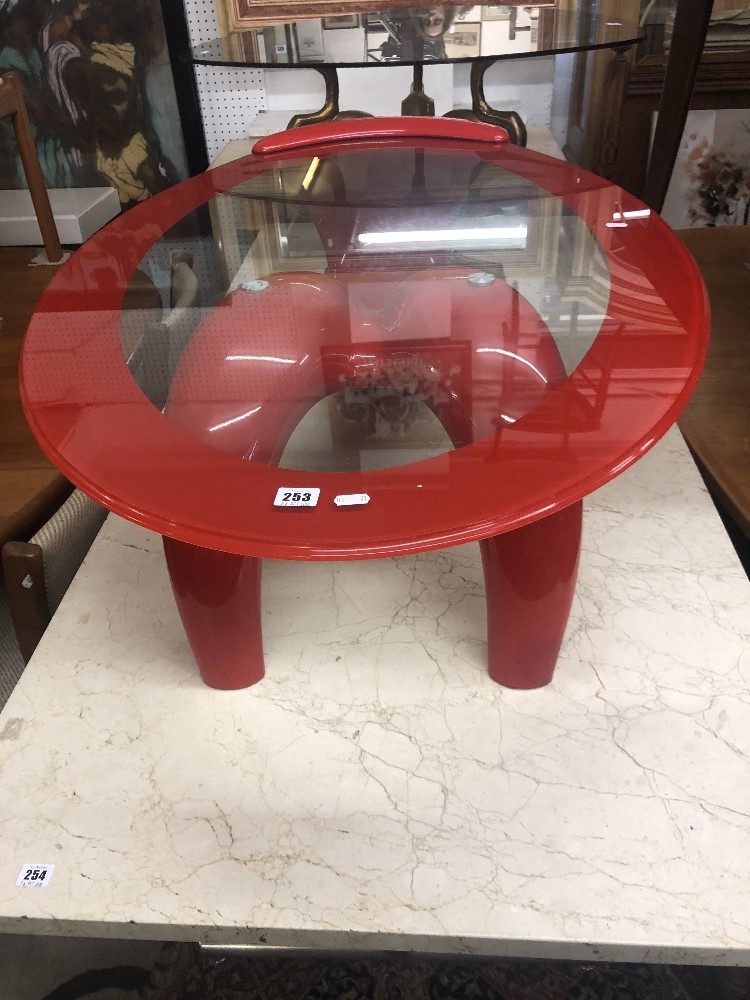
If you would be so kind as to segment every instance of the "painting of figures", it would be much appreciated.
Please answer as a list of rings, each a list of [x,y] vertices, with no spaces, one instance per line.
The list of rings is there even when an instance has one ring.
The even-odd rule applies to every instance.
[[[114,3],[109,0],[0,0],[0,74],[12,69],[22,76],[30,118],[48,188],[86,187],[112,185],[124,210],[187,176],[184,147],[179,122],[159,0],[131,0],[127,3]],[[0,190],[26,186],[9,121],[0,123]]]

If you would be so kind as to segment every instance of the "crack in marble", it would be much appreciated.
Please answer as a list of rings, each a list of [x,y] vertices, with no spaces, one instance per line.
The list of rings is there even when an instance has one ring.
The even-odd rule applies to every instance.
[[[144,557],[139,530],[110,518],[105,539],[90,552],[91,584],[77,580],[8,708],[31,721],[17,741],[0,741],[0,829],[13,861],[30,845],[66,862],[42,900],[15,892],[0,878],[2,928],[14,927],[22,911],[72,927],[84,917],[106,934],[122,932],[129,918],[181,937],[198,925],[219,940],[332,941],[343,947],[361,938],[450,950],[507,953],[526,946],[562,956],[576,948],[608,955],[721,955],[750,957],[750,881],[750,793],[742,781],[750,663],[741,578],[719,533],[706,522],[711,503],[669,439],[662,449],[588,500],[579,585],[555,680],[545,691],[507,693],[486,677],[483,580],[477,545],[390,560],[362,569],[341,563],[309,573],[275,566],[263,588],[267,675],[256,688],[230,693],[201,690],[180,629],[156,535]],[[25,794],[32,772],[44,804]],[[122,791],[107,790],[107,772]]]

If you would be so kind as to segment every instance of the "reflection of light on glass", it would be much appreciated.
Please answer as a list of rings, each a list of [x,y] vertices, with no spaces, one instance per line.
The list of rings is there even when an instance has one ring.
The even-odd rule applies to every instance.
[[[516,241],[525,239],[528,231],[526,226],[498,227],[458,229],[415,230],[368,233],[360,233],[357,240],[364,245],[373,245],[393,243],[420,243],[447,240],[463,242],[485,239]]]
[[[627,224],[626,220],[651,217],[651,209],[644,209],[625,211],[617,211],[613,212],[612,220],[604,224],[609,228],[626,228]]]
[[[628,466],[632,464],[635,459],[631,457],[627,457],[621,461],[611,468],[610,472],[613,477],[625,470]]]
[[[209,428],[209,431],[216,431],[231,425],[247,418],[260,410],[262,406],[258,406],[250,410],[235,417]]]
[[[557,505],[554,503],[550,503],[539,509],[536,513],[539,515],[546,513],[547,511],[551,511],[555,509]]]
[[[598,321],[600,322],[606,319],[606,314],[592,314],[580,313],[574,318],[579,321]],[[561,321],[569,321],[573,319],[572,314],[562,314],[557,318]]]
[[[226,361],[252,361],[269,362],[287,364],[296,364],[298,359],[291,358],[293,359],[271,356],[237,355],[226,356]]]
[[[651,210],[646,208],[645,209],[625,211],[624,212],[616,211],[613,214],[613,220],[627,219],[646,218],[650,217]]]
[[[308,190],[320,162],[320,158],[316,156],[311,161],[307,171],[302,181],[302,187],[304,190]]]
[[[500,413],[500,418],[506,422],[511,424],[515,422],[517,418],[511,417],[505,414]]]
[[[476,353],[492,353],[504,355],[525,365],[534,371],[543,382],[547,383],[548,381],[544,375],[528,360],[508,350],[496,348],[477,348]]]

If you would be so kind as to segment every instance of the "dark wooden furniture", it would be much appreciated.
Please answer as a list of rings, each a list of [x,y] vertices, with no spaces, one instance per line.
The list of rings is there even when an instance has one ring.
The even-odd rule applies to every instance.
[[[750,227],[728,227],[681,230],[678,234],[697,262],[708,288],[712,313],[711,341],[706,365],[695,392],[679,421],[680,428],[688,443],[746,567],[750,566],[750,396],[750,331],[747,294],[750,277]]]
[[[680,0],[677,5],[671,47],[665,66],[656,124],[643,190],[644,201],[657,211],[661,210],[667,191],[682,135],[706,36],[713,0]]]
[[[2,322],[0,333],[0,545],[13,538],[27,538],[44,523],[71,491],[72,487],[43,456],[26,423],[19,399],[17,369],[21,340],[37,302],[58,269],[51,266],[31,267],[30,262],[37,252],[35,248],[0,248],[0,315]]]
[[[79,490],[74,490],[43,528],[33,536],[30,542],[14,541],[7,542],[0,551],[5,589],[19,648],[25,663],[29,660],[103,523],[108,512]]]
[[[106,510],[79,490],[74,490],[46,523],[28,540],[15,539],[0,545],[3,581],[19,648],[25,662],[29,660],[108,514]],[[192,254],[173,250],[170,261],[170,310],[160,319],[147,323],[132,354],[122,330],[123,349],[133,376],[146,396],[160,408],[164,406],[169,385],[170,358],[173,367],[197,320],[199,299],[198,279],[192,268]],[[139,306],[153,298],[145,284],[140,294],[135,286],[128,291],[130,301]]]
[[[672,143],[673,153],[662,152],[660,161],[652,159],[649,167],[649,147],[651,115],[658,107],[665,71],[665,59],[654,55],[631,69],[618,118],[618,140],[617,151],[610,170],[612,178],[632,192],[643,197],[657,210],[661,208],[684,125],[684,116],[680,123],[679,132],[674,128],[668,142]],[[708,110],[726,108],[747,108],[750,104],[750,51],[705,54],[699,62],[694,85],[685,110]]]
[[[72,491],[72,486],[48,461],[40,450],[28,427],[21,407],[18,390],[18,360],[22,338],[38,300],[57,271],[55,266],[29,266],[37,251],[33,248],[7,248],[0,248],[0,376],[0,546],[11,540],[26,540],[45,523]],[[139,272],[136,283],[128,290],[126,300],[130,308],[161,310],[161,297],[152,282]]]
[[[46,253],[50,262],[58,262],[64,257],[47,192],[43,173],[39,162],[36,144],[26,109],[22,81],[16,72],[8,71],[0,75],[0,118],[9,117],[12,123],[23,167]]]
[[[614,54],[599,52],[590,57],[577,53],[573,69],[568,118],[563,132],[556,130],[556,137],[567,158],[628,190],[659,212],[663,205],[689,108],[747,107],[750,101],[750,52],[702,54],[713,0],[679,0],[676,9],[669,54],[643,54],[622,49]],[[611,16],[636,16],[641,4],[636,0],[602,0],[602,9],[611,11]],[[652,139],[652,115],[658,112],[656,124]]]
[[[0,248],[0,313],[2,329],[0,336],[0,551],[1,555],[0,594],[4,588],[18,645],[23,659],[27,663],[106,516],[106,511],[70,484],[43,456],[29,430],[21,408],[18,390],[18,358],[22,338],[37,302],[58,269],[52,266],[29,266],[35,251],[30,248]],[[137,270],[125,294],[124,308],[140,311],[121,333],[124,354],[131,357],[134,376],[150,399],[160,398],[161,406],[167,389],[154,386],[157,373],[166,379],[166,368],[155,364],[145,380],[139,380],[137,355],[149,352],[149,342],[163,342],[165,357],[177,353],[184,343],[186,314],[198,304],[198,286],[190,255],[176,250],[171,256],[170,312],[163,316],[161,298],[151,280]]]

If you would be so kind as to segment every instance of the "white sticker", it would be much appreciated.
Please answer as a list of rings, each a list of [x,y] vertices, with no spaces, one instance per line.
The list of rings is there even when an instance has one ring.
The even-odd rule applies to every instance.
[[[55,864],[27,863],[21,869],[15,885],[21,887],[33,887],[37,888],[46,886],[49,882],[55,867]]]
[[[287,50],[286,44],[277,44],[275,47],[275,52],[280,55],[282,54],[286,54]]]
[[[334,503],[338,506],[347,506],[367,504],[370,499],[369,495],[365,493],[359,493],[357,494],[351,494],[337,495],[334,499]]]
[[[280,487],[277,492],[274,501],[274,506],[285,507],[313,507],[317,505],[320,493],[320,488],[302,487]]]

